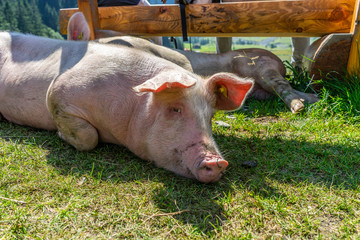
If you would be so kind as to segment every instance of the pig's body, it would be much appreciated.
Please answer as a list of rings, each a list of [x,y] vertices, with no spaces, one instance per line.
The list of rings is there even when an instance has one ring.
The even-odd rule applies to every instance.
[[[226,74],[217,74],[204,81],[198,76],[168,61],[132,48],[85,42],[74,42],[54,40],[28,35],[3,33],[0,36],[0,113],[9,121],[24,125],[51,130],[58,130],[59,136],[80,150],[91,150],[101,141],[124,145],[140,157],[152,161],[159,166],[186,177],[195,178],[203,182],[217,181],[228,164],[221,156],[212,138],[210,121],[214,109],[232,110],[240,107],[253,82]],[[226,95],[220,92],[225,89]]]

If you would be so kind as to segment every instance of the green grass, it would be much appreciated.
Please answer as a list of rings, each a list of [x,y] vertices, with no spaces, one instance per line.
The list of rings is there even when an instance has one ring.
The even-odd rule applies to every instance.
[[[306,107],[302,114],[292,115],[282,102],[276,98],[262,102],[250,100],[245,103],[246,108],[234,113],[217,112],[214,119],[225,121],[232,126],[228,129],[213,125],[214,136],[221,150],[230,164],[226,173],[217,184],[203,184],[177,176],[170,172],[158,168],[138,158],[123,147],[109,144],[100,144],[95,150],[81,153],[59,139],[55,133],[16,125],[5,121],[0,121],[0,239],[205,239],[360,239],[360,128],[359,113],[350,107],[333,108],[336,102],[350,103],[334,86],[327,86],[321,93],[321,102]],[[244,161],[255,161],[259,166],[252,168],[243,167]],[[303,88],[302,81],[306,80],[306,74],[303,80],[290,79],[297,87]],[[357,89],[360,82],[356,81],[350,86]],[[236,119],[227,118],[232,114]]]

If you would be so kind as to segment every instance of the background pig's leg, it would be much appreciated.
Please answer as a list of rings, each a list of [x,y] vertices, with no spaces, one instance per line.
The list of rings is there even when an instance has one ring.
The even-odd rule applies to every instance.
[[[281,73],[278,67],[279,63],[272,58],[268,56],[260,56],[255,58],[243,57],[238,57],[234,60],[233,64],[234,72],[243,77],[245,76],[254,78],[256,84],[253,91],[251,95],[252,96],[258,99],[266,99],[267,93],[279,96],[291,110],[294,113],[301,111],[304,107],[303,101],[311,103],[315,102],[316,97],[312,94],[301,93],[293,89],[288,81],[284,77]]]
[[[266,99],[266,94],[263,90],[270,93],[277,95],[281,98],[294,114],[302,110],[303,110],[304,106],[303,102],[311,103],[315,103],[319,100],[317,94],[310,94],[301,92],[296,90],[292,88],[290,84],[278,71],[271,69],[267,69],[262,71],[262,75],[255,78],[255,83],[260,86],[261,89],[255,87],[252,96],[258,99]]]
[[[292,42],[292,51],[291,64],[295,67],[301,70],[302,68],[302,64],[306,49],[309,47],[310,43],[310,38],[298,37],[293,37],[291,38]]]
[[[303,102],[312,103],[316,102],[319,100],[316,94],[311,94],[298,91],[292,88],[288,80],[286,80],[276,66],[272,59],[265,56],[263,56],[256,60],[255,61],[258,66],[260,77],[256,78],[255,82],[257,83],[268,92],[272,92],[279,95],[285,103],[291,110],[294,113],[301,111],[304,107]]]
[[[267,69],[264,71],[262,71],[262,77],[261,77],[255,81],[265,90],[273,93],[279,96],[291,110],[294,113],[301,111],[304,107],[303,103],[304,99],[296,93],[289,83],[278,71],[271,69]]]
[[[268,93],[279,96],[285,103],[290,109],[294,113],[300,111],[304,108],[304,105],[301,97],[295,93],[293,88],[291,87],[289,83],[282,75],[278,70],[277,63],[271,57],[267,56],[261,56],[253,58],[242,56],[234,58],[233,65],[234,72],[238,75],[242,77],[251,77],[255,79],[255,85],[253,90],[251,96],[257,99],[263,100],[269,95]]]
[[[216,40],[216,50],[218,54],[225,53],[231,51],[232,45],[232,37],[217,37]]]
[[[318,95],[317,94],[313,94],[301,92],[294,89],[293,91],[308,103],[311,104],[316,102],[319,101]]]

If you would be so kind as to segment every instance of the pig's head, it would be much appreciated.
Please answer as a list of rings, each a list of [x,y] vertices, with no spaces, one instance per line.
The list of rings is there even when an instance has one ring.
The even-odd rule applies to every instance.
[[[207,79],[202,79],[173,74],[165,72],[153,78],[134,88],[135,92],[150,93],[145,110],[147,117],[147,123],[144,127],[144,149],[146,149],[146,153],[143,157],[153,161],[158,166],[167,169],[185,177],[197,179],[202,182],[215,182],[219,180],[228,165],[228,163],[221,155],[212,136],[211,121],[214,110],[223,110],[230,111],[240,108],[245,98],[253,85],[252,80],[240,78],[234,75],[226,73],[219,73],[214,75]]]

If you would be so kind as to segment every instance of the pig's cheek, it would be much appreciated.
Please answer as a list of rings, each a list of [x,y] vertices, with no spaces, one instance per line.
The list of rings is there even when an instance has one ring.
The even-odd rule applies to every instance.
[[[197,143],[192,143],[194,142],[191,143],[183,146],[179,146],[179,149],[176,150],[177,153],[176,160],[177,158],[178,172],[181,168],[182,175],[187,177],[190,178],[196,179],[197,177],[194,172],[194,171],[201,160],[200,160],[202,155],[201,151],[197,148],[199,144]]]
[[[196,177],[192,172],[188,166],[187,166],[183,160],[181,153],[176,149],[174,151],[174,159],[175,165],[174,165],[172,170],[179,175],[189,178],[194,179],[196,179]]]

